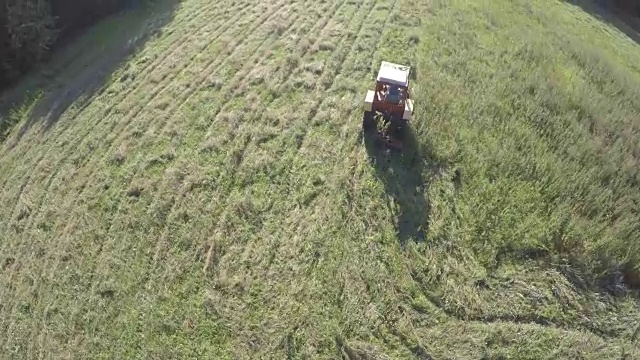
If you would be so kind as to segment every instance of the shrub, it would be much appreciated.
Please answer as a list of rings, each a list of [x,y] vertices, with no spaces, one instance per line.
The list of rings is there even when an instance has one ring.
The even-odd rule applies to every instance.
[[[0,62],[2,72],[0,76],[2,84],[6,84],[31,67],[45,58],[56,37],[48,0],[7,0],[6,5],[0,14],[0,24],[3,25],[0,31]]]

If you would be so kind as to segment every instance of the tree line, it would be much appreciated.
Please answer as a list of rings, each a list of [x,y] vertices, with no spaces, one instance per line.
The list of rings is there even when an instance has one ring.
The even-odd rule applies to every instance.
[[[133,4],[136,0],[0,0],[0,89],[5,88],[34,66],[48,57],[53,49],[82,30],[103,18]]]
[[[640,16],[640,1],[636,0],[613,0],[613,6],[618,8],[632,15],[636,16]]]
[[[103,18],[135,3],[143,0],[0,0],[0,90],[8,86],[36,64],[46,59],[53,49],[58,45],[92,24]],[[636,16],[640,16],[640,0],[595,0],[599,5],[612,6]]]

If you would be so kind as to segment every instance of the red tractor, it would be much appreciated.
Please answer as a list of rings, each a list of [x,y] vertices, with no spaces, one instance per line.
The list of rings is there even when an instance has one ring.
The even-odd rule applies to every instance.
[[[364,124],[365,130],[370,130],[375,126],[378,135],[385,143],[394,147],[400,148],[402,144],[394,135],[401,131],[403,126],[412,119],[414,107],[409,88],[409,81],[410,67],[383,61],[378,74],[374,92],[370,90],[367,93],[364,106],[365,114]]]

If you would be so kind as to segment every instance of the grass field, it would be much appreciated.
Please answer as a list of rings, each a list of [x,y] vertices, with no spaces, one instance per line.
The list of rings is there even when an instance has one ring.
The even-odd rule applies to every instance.
[[[638,292],[640,285],[640,45],[569,3],[552,0],[438,1],[380,0],[219,0],[186,0],[150,13],[139,12],[111,18],[59,55],[61,71],[24,83],[43,90],[4,115],[9,127],[0,151],[0,358],[189,358],[508,359],[640,359]],[[389,154],[370,144],[362,133],[362,102],[382,60],[411,64],[416,110],[405,154]],[[110,60],[113,41],[135,35],[145,39],[133,54]]]

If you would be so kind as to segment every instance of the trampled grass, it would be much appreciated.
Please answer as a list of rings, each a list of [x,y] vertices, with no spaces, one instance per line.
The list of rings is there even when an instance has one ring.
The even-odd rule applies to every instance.
[[[640,110],[640,45],[572,5],[552,0],[472,1],[345,0],[339,1],[183,0],[168,23],[105,80],[103,87],[66,107],[55,122],[30,116],[31,103],[12,113],[18,123],[8,135],[0,153],[0,321],[2,358],[337,358],[362,359],[520,358],[577,359],[637,358],[640,224],[638,174]],[[362,133],[362,101],[382,60],[412,64],[416,113],[405,154],[387,154],[367,142]],[[90,49],[92,33],[71,50]],[[132,19],[110,18],[108,25]]]

